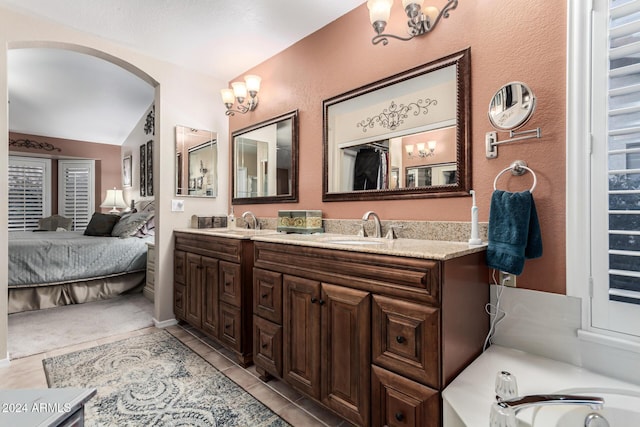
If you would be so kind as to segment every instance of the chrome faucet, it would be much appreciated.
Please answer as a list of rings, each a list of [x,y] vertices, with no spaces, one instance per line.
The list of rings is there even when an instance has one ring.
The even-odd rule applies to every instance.
[[[378,238],[382,236],[380,217],[373,211],[367,211],[363,216],[362,218],[363,224],[371,217],[373,217],[375,228],[375,233],[373,237]],[[364,232],[364,227],[362,227],[360,234],[362,234],[365,238],[366,236],[366,232]]]
[[[509,426],[515,425],[515,418],[518,412],[529,407],[552,405],[585,405],[594,410],[599,410],[603,408],[604,404],[604,399],[600,397],[590,396],[551,394],[546,394],[542,395],[528,395],[504,400],[500,399],[492,405],[491,414],[490,425]]]
[[[505,400],[500,400],[496,403],[503,407],[507,407],[513,409],[516,413],[525,408],[533,406],[540,406],[560,404],[567,405],[584,405],[589,406],[594,410],[601,410],[604,404],[604,399],[600,397],[575,395],[551,394],[545,394],[541,395],[533,395],[523,396]]]
[[[245,211],[242,215],[243,220],[245,220],[247,229],[248,228],[252,228],[249,226],[249,223],[246,218],[249,217],[253,220],[253,229],[257,230],[260,229],[260,224],[255,215],[250,211]]]

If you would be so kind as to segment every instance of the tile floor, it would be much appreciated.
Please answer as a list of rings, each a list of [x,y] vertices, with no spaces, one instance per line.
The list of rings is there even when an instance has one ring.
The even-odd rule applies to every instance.
[[[264,382],[259,379],[254,366],[245,369],[239,366],[228,351],[196,330],[186,325],[177,325],[165,329],[218,369],[293,426],[316,427],[350,427],[350,424],[296,391],[283,382],[276,380]],[[5,389],[20,388],[25,389],[48,388],[42,363],[42,359],[123,339],[132,336],[153,332],[157,329],[152,327],[63,348],[23,358],[12,360],[9,367],[0,368],[0,388]]]

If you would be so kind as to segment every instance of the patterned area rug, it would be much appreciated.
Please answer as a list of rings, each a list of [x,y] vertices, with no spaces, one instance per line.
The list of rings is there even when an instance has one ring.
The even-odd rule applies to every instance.
[[[86,422],[87,426],[228,426],[289,426],[286,422],[166,331],[161,331],[46,359],[43,362],[49,387],[95,387],[98,394],[85,405]]]

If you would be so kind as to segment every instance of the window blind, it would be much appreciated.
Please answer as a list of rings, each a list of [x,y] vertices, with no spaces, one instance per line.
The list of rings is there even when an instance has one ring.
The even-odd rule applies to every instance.
[[[609,17],[608,122],[607,134],[608,221],[609,248],[608,252],[609,300],[615,301],[640,304],[640,0],[612,0],[610,4]]]
[[[60,215],[73,219],[72,226],[72,230],[84,230],[87,226],[90,220],[94,210],[94,160],[61,160],[58,162],[59,174],[59,193],[58,208]]]
[[[50,160],[44,159],[10,156],[8,172],[8,227],[9,231],[25,231],[37,229],[39,219],[50,215],[50,175],[51,165]]]

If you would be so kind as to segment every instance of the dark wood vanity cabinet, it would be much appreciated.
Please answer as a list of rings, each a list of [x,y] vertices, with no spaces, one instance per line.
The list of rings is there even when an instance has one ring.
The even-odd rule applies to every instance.
[[[252,299],[253,242],[248,239],[236,239],[185,232],[175,232],[174,271],[174,313],[178,319],[189,323],[234,352],[240,365],[247,366],[252,362]]]
[[[485,308],[489,295],[483,251],[444,261],[345,251],[315,247],[257,241],[254,245],[254,333],[255,363],[263,381],[275,375],[357,426],[441,426],[441,405],[440,391],[481,352],[489,321]]]

